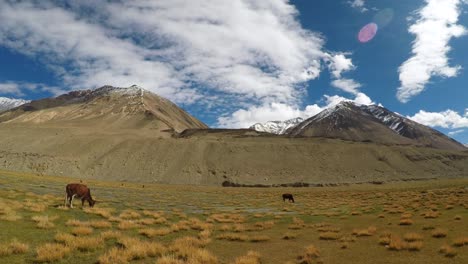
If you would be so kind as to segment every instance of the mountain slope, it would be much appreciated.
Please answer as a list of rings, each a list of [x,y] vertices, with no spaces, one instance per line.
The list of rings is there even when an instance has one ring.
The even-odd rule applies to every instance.
[[[0,112],[8,110],[16,107],[26,103],[28,103],[31,101],[20,99],[13,99],[4,97],[0,97]]]
[[[60,175],[89,179],[187,184],[220,185],[224,183],[273,185],[301,183],[314,184],[331,184],[437,178],[468,177],[468,152],[438,149],[409,145],[390,144],[386,145],[325,138],[292,138],[249,130],[207,129],[205,125],[167,100],[137,87],[119,88],[106,86],[95,90],[76,91],[54,98],[45,99],[31,102],[0,114],[0,170],[30,172],[42,175]],[[368,122],[373,126],[379,119],[357,107],[352,110],[365,115],[357,121]],[[383,134],[388,130],[397,137],[409,139],[397,134],[383,124],[379,124]]]
[[[281,134],[285,134],[288,130],[289,129],[304,121],[304,119],[300,117],[295,118],[284,121],[269,121],[265,123],[257,123],[249,127],[249,129],[253,129],[259,132],[264,132],[281,135]]]
[[[374,105],[368,106],[361,106],[361,109],[371,114],[378,119],[384,124],[398,134],[404,137],[409,138],[415,141],[419,144],[431,147],[443,149],[466,150],[462,144],[438,131],[418,123],[388,110],[386,108]]]
[[[443,149],[458,150],[462,151],[467,149],[463,145],[435,130],[417,123],[390,111],[382,107],[374,105],[368,106],[363,105],[359,106],[351,102],[342,102],[331,108],[325,110],[299,124],[290,131],[289,135],[295,137],[323,137],[336,138],[354,141],[367,141],[386,144],[411,145],[424,146]]]
[[[114,129],[112,128],[140,129],[173,130],[179,132],[191,128],[208,128],[205,124],[190,115],[168,100],[136,86],[125,88],[120,88],[109,86],[104,86],[95,90],[74,91],[57,97],[33,101],[0,114],[0,122],[10,124],[37,124],[59,126],[67,126]]]

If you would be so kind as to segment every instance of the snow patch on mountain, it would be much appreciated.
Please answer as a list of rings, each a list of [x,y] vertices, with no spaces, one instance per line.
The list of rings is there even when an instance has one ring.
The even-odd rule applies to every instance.
[[[31,102],[29,100],[17,99],[8,98],[4,97],[0,97],[0,112],[3,111],[5,111],[14,108],[23,104]]]
[[[265,123],[257,123],[251,126],[250,129],[253,129],[260,132],[264,132],[281,135],[281,134],[285,134],[290,128],[294,127],[300,123],[304,121],[304,119],[300,117],[295,118],[284,121],[269,121]]]

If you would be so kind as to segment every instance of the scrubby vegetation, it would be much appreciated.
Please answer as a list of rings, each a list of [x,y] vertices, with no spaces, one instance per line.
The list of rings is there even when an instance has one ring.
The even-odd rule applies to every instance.
[[[468,263],[468,227],[464,222],[468,213],[468,199],[467,180],[441,181],[294,189],[289,188],[267,189],[145,185],[138,184],[105,182],[90,182],[97,202],[95,208],[77,206],[72,209],[63,206],[64,185],[71,179],[0,172],[0,263],[160,263],[227,263],[232,264],[273,263],[378,263],[384,258],[386,263]],[[284,203],[280,197],[283,192],[295,193],[296,203]]]

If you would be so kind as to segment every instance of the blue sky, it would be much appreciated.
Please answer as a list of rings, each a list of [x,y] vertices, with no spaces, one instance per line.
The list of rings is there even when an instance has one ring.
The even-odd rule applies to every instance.
[[[36,99],[60,94],[70,90],[95,88],[107,84],[124,87],[136,84],[170,99],[212,127],[245,127],[257,122],[272,120],[283,120],[299,116],[308,117],[343,100],[350,100],[363,104],[377,103],[426,125],[436,128],[463,143],[468,143],[468,51],[467,47],[468,2],[464,0],[413,0],[409,1],[381,0],[296,0],[292,1],[280,0],[259,1],[243,0],[227,1],[211,0],[137,1],[133,2],[123,1],[49,1],[1,1],[0,9],[0,96],[13,98]],[[378,29],[373,39],[365,43],[358,41],[358,33],[362,27],[371,22],[377,23]]]

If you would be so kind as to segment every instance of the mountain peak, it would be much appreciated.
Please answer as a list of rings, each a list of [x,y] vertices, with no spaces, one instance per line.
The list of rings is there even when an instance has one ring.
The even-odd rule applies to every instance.
[[[265,132],[274,134],[278,134],[278,135],[287,133],[288,130],[293,127],[302,122],[303,122],[304,119],[300,117],[296,117],[298,118],[294,118],[284,121],[270,121],[263,123],[256,123],[248,128],[253,129],[260,132]]]
[[[133,128],[144,129],[173,130],[179,132],[191,128],[207,128],[207,126],[168,100],[159,96],[136,85],[128,87],[117,87],[106,85],[93,90],[82,90],[74,91],[52,98],[36,100],[0,114],[0,122],[20,123],[49,124],[65,124],[69,126],[81,126],[92,123],[91,127]]]
[[[354,141],[369,141],[378,143],[393,144],[403,144],[433,147],[442,149],[463,150],[462,144],[435,130],[406,118],[383,107],[375,105],[359,105],[349,101],[345,101],[323,111],[299,124],[290,131],[289,135],[293,136],[312,137],[322,137],[337,138]]]
[[[0,112],[8,110],[30,102],[30,100],[16,99],[4,97],[0,97]]]

